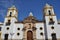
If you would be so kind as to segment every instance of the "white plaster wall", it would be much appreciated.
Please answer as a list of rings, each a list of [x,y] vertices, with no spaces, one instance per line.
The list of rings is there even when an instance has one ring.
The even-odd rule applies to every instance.
[[[60,24],[58,24],[55,28],[57,38],[59,38],[60,40]]]
[[[39,39],[45,39],[44,28],[44,24],[45,23],[36,23],[36,29],[37,27],[36,34],[36,38]],[[42,32],[43,32],[43,36],[39,34]],[[42,26],[43,30],[40,30],[40,26],[41,28]]]
[[[11,30],[11,26],[3,26],[2,29],[2,39],[4,39],[5,34],[9,34],[9,40],[11,37],[10,36]],[[8,27],[9,27],[9,30],[5,29]]]
[[[13,32],[14,32],[13,40],[14,39],[23,39],[23,33],[22,28],[23,30],[23,24],[19,23],[20,24],[16,23],[14,26]],[[21,33],[20,34],[18,37],[17,33]],[[17,30],[17,28],[20,28],[20,30]]]
[[[2,29],[2,39],[4,39],[4,36],[6,33],[9,34],[8,39],[11,39],[11,38],[12,37],[13,40],[14,39],[22,39],[23,38],[23,34],[22,27],[23,29],[23,24],[18,23],[20,24],[15,24],[11,26],[4,26]],[[20,33],[19,37],[18,35],[17,37],[17,33]],[[17,30],[18,26],[20,29],[21,30]],[[9,30],[5,29],[8,27],[9,27]],[[13,36],[12,36],[11,35],[12,32],[13,34]]]
[[[13,23],[18,20],[14,17],[6,17],[4,21],[5,24],[8,20],[9,19],[11,19],[11,22]]]
[[[45,17],[47,30],[48,39],[52,39],[52,38],[51,34],[54,33],[56,33],[57,38],[60,38],[60,28],[58,24],[57,25],[57,20],[56,16],[53,16],[53,20],[55,21],[54,25],[49,25],[49,16],[47,16]],[[54,29],[52,31],[51,27],[54,26]]]
[[[2,29],[2,39],[4,39],[4,35],[7,34],[9,34],[9,37],[7,38],[11,39],[11,37],[10,33],[13,32],[14,24],[15,21],[17,21],[16,18],[12,17],[10,18],[5,18],[4,23]],[[7,26],[6,27],[6,23],[8,19],[11,19],[11,25]],[[7,27],[9,27],[9,30],[7,30]]]

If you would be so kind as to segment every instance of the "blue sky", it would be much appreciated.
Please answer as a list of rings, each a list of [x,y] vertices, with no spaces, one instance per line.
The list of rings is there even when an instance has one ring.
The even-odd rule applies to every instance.
[[[32,12],[34,16],[35,17],[39,20],[42,20],[43,18],[43,9],[46,3],[47,3],[53,6],[55,13],[57,17],[57,19],[60,19],[60,0],[0,0],[0,21],[3,22],[5,17],[7,13],[7,9],[13,5],[15,5],[18,10],[18,20],[20,21],[24,20],[24,18],[28,17],[30,12]]]

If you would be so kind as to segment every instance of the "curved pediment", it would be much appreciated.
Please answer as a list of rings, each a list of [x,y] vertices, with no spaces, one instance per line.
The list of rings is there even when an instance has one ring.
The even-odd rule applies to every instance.
[[[26,18],[23,20],[23,23],[34,23],[39,21],[33,16],[30,16]]]

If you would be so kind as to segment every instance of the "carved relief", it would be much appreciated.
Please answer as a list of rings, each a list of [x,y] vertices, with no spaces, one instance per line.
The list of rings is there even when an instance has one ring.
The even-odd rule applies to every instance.
[[[40,22],[34,16],[30,16],[26,18],[22,22],[24,24],[24,26],[22,30],[23,31],[23,40],[36,40],[36,30],[37,28],[35,27],[36,25],[35,24],[36,22]],[[28,32],[28,31],[31,31],[31,32]],[[30,38],[28,38],[29,36]],[[31,33],[31,32],[33,32]],[[33,37],[33,38],[32,38]]]
[[[32,40],[36,38],[36,29],[35,24],[31,23],[25,23],[24,26],[23,30],[24,28],[24,37],[23,35],[24,39],[25,40],[29,40],[27,39]],[[31,32],[27,32],[30,31],[32,31],[32,35]],[[31,38],[28,38],[29,37]]]
[[[33,31],[37,29],[36,27],[32,27],[32,29]]]

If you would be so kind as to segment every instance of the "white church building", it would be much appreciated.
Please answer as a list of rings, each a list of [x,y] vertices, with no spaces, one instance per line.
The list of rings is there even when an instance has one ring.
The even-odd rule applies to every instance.
[[[30,12],[29,16],[22,21],[18,21],[17,16],[18,16],[18,12],[15,6],[13,6],[9,8],[8,9],[7,14],[5,18],[3,24],[1,21],[0,24],[0,40],[60,40],[60,22],[58,19],[57,21],[57,16],[55,14],[54,10],[52,6],[48,4],[46,4],[43,9],[43,13],[44,11],[43,16],[43,20],[41,21],[37,20],[36,17],[34,17],[32,12]]]

